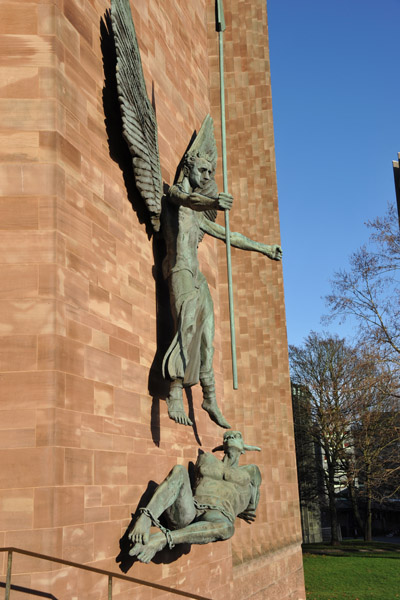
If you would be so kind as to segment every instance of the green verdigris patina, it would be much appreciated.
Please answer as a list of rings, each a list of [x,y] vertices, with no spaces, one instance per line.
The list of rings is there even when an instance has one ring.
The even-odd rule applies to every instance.
[[[170,292],[171,306],[175,322],[176,334],[164,357],[163,366],[164,375],[171,380],[170,392],[167,400],[170,417],[183,424],[192,425],[183,410],[182,393],[183,386],[192,386],[200,380],[203,393],[203,407],[218,425],[229,428],[216,403],[214,374],[213,368],[214,310],[207,282],[199,267],[197,251],[198,245],[205,233],[225,241],[225,228],[214,222],[217,210],[231,209],[232,197],[228,194],[218,193],[214,177],[217,154],[211,117],[207,116],[194,142],[184,158],[183,167],[176,184],[169,189],[162,213],[161,222],[167,249],[167,254],[164,264],[164,275],[168,280]],[[269,246],[255,242],[238,233],[231,232],[231,244],[238,248],[260,252],[278,260],[281,252],[279,246]]]
[[[193,425],[183,406],[183,388],[192,386],[200,382],[203,393],[202,407],[220,427],[230,428],[217,405],[213,367],[214,309],[207,281],[199,269],[198,246],[205,233],[226,242],[226,229],[215,223],[217,211],[229,210],[232,205],[232,195],[218,192],[215,180],[217,152],[211,116],[206,117],[197,136],[186,153],[176,181],[167,194],[163,194],[155,112],[148,98],[142,70],[140,55],[128,0],[112,0],[111,17],[117,56],[117,83],[123,126],[123,134],[132,155],[132,163],[136,185],[147,207],[155,233],[160,232],[165,241],[167,254],[163,266],[164,277],[168,280],[171,307],[175,326],[175,335],[163,359],[163,376],[171,382],[167,403],[170,419],[185,425]],[[230,243],[237,248],[259,252],[274,260],[280,260],[282,255],[281,246],[261,244],[233,231],[230,235]]]
[[[195,481],[192,490],[188,473],[184,467],[179,465],[175,466],[164,481],[159,485],[147,506],[141,509],[141,513],[128,535],[132,545],[129,554],[144,563],[150,562],[155,554],[167,546],[171,548],[181,543],[202,544],[229,539],[234,534],[234,521],[237,516],[249,523],[255,521],[261,482],[260,469],[254,464],[239,466],[239,457],[247,450],[261,451],[259,447],[245,445],[241,433],[237,431],[228,431],[224,433],[223,444],[213,451],[223,450],[225,456],[220,460],[210,453],[204,453],[199,456],[195,466]],[[168,529],[160,524],[159,518],[162,514],[170,524]],[[162,530],[154,534],[150,534],[150,528],[153,524]]]

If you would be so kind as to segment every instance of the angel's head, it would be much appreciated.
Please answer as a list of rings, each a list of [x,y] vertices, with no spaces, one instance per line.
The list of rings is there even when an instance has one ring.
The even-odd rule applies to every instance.
[[[213,172],[213,166],[207,156],[199,153],[187,153],[185,157],[183,166],[184,170],[184,174],[189,180],[192,189],[201,188],[205,186],[208,181],[212,178]]]

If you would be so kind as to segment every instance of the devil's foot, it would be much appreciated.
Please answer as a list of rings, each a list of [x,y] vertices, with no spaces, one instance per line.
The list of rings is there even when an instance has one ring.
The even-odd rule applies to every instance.
[[[151,525],[151,521],[149,517],[142,513],[136,521],[133,528],[128,535],[133,544],[138,543],[143,544],[147,544],[149,540],[149,534]]]
[[[186,414],[183,405],[183,397],[177,398],[178,397],[169,396],[167,399],[168,413],[169,417],[177,423],[185,425],[192,426],[192,422]]]
[[[219,408],[215,399],[208,399],[203,401],[202,408],[207,411],[209,415],[211,420],[223,428],[230,429],[231,427],[222,414]]]
[[[136,543],[133,547],[128,553],[132,556],[136,556],[138,560],[144,563],[149,563],[155,555],[158,552],[164,548],[166,544],[165,538],[161,540],[157,534],[150,537],[149,542],[146,544]]]

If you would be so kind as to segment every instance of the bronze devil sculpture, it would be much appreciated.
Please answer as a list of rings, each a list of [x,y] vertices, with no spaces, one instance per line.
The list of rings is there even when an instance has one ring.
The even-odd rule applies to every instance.
[[[157,553],[168,545],[170,549],[181,543],[202,544],[228,539],[233,535],[235,518],[238,517],[250,523],[256,518],[256,509],[258,504],[261,476],[259,468],[254,464],[239,466],[239,457],[247,450],[261,451],[259,447],[245,445],[241,433],[237,431],[227,431],[224,435],[222,444],[213,451],[223,450],[224,455],[221,461],[210,453],[200,454],[195,465],[195,481],[192,489],[187,469],[180,465],[175,466],[164,481],[159,485],[147,506],[139,509],[141,513],[128,535],[132,545],[129,554],[138,558],[141,562],[148,563]],[[159,520],[161,514],[168,520],[168,528],[162,525]],[[150,534],[151,525],[157,526],[161,532]]]

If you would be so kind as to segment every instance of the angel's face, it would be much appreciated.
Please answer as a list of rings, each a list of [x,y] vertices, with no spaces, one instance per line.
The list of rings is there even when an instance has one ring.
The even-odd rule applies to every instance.
[[[196,159],[190,169],[189,174],[189,180],[190,184],[193,189],[201,188],[210,180],[212,173],[212,166],[210,162],[203,158],[196,158]]]

